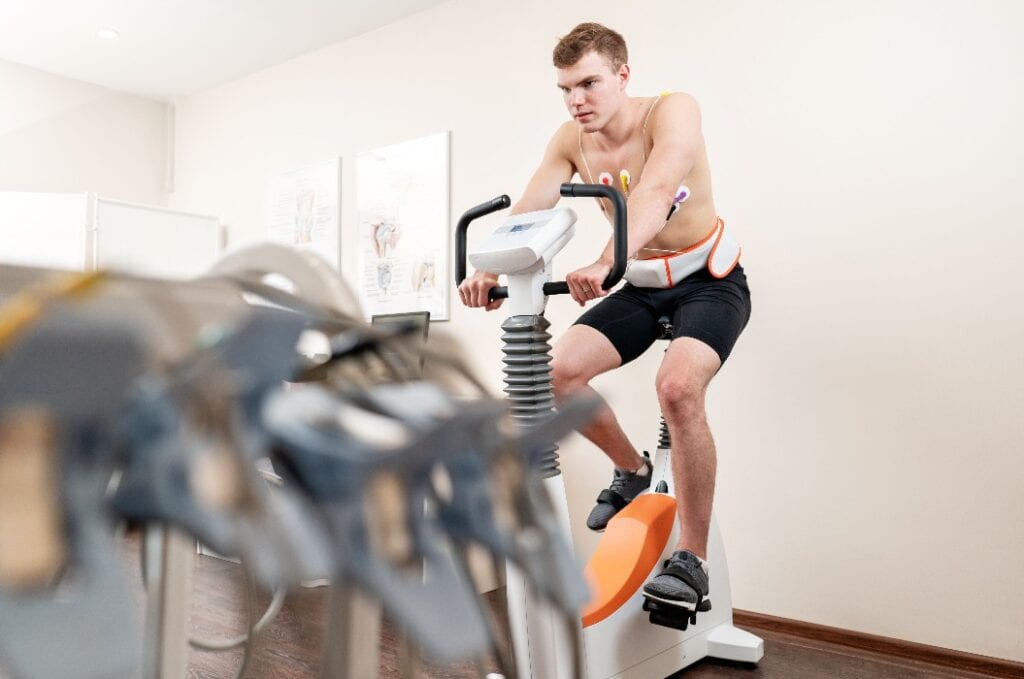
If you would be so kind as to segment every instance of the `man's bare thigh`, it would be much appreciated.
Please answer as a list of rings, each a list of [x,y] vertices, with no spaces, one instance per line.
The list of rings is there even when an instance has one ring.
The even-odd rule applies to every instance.
[[[599,331],[586,325],[573,325],[564,332],[556,342],[552,350],[553,362],[560,364],[560,369],[568,374],[572,374],[587,381],[596,376],[620,366],[621,360],[618,352],[609,339]]]

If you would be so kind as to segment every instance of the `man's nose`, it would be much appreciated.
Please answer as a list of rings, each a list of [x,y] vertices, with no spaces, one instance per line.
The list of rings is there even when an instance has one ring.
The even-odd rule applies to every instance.
[[[576,106],[581,106],[584,102],[584,94],[582,90],[577,89],[573,89],[570,94],[570,101],[571,105]]]

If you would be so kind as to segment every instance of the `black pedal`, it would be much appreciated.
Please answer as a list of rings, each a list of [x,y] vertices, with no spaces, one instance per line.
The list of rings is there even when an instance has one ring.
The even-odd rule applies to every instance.
[[[686,631],[689,624],[696,624],[697,612],[709,612],[712,608],[710,600],[705,599],[700,602],[697,611],[690,611],[684,608],[645,598],[643,602],[643,610],[650,613],[649,620],[652,624],[668,627],[682,631]]]
[[[675,629],[682,631],[686,631],[690,623],[696,623],[696,614],[691,614],[686,611],[681,611],[682,615],[662,613],[657,611],[651,611],[649,618],[650,623]]]

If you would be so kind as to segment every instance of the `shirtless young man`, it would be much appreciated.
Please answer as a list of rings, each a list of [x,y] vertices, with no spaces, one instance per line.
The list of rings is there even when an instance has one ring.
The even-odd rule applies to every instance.
[[[716,451],[705,413],[706,387],[728,356],[750,316],[750,296],[736,244],[715,211],[698,105],[691,96],[680,93],[640,98],[625,94],[630,75],[624,38],[598,23],[579,24],[557,44],[553,56],[558,85],[572,119],[558,128],[513,214],[551,208],[559,201],[559,186],[578,174],[585,183],[608,183],[623,191],[627,200],[629,266],[624,287],[610,295],[600,286],[612,267],[613,249],[611,239],[595,262],[565,276],[573,299],[582,306],[605,296],[560,337],[553,349],[552,378],[556,400],[583,392],[595,395],[589,383],[593,377],[636,359],[661,335],[658,316],[670,316],[674,334],[656,378],[658,399],[671,436],[671,454],[680,530],[677,549],[665,570],[644,587],[648,595],[690,608],[708,594],[706,555],[716,473]],[[611,487],[602,492],[586,523],[592,530],[603,530],[609,519],[651,483],[651,463],[628,440],[607,404],[582,434],[605,452],[617,467]],[[478,271],[458,288],[465,305],[495,310],[503,300],[488,302],[488,290],[497,284],[497,275]],[[612,207],[601,205],[610,220]]]

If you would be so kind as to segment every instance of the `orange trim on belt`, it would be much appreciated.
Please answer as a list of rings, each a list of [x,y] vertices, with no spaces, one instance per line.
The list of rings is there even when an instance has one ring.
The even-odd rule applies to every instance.
[[[710,233],[699,242],[684,249],[678,250],[666,255],[662,255],[648,258],[643,258],[642,261],[653,259],[660,259],[667,260],[678,255],[687,253],[700,248],[707,244],[707,242],[716,236],[720,227],[725,225],[721,217],[716,217],[716,222]]]
[[[722,279],[728,276],[735,267],[739,260],[742,253],[742,248],[738,248],[737,256],[731,264],[726,268],[724,273],[720,275],[716,273],[712,266],[712,261],[715,256],[724,234],[724,222],[723,227],[719,233],[708,255],[708,270],[712,277],[718,279]]]
[[[717,279],[723,279],[727,277],[732,271],[740,260],[742,253],[742,247],[738,251],[738,252],[736,257],[730,266],[726,268],[725,272],[723,274],[719,275],[709,268],[709,272],[711,276]],[[709,263],[710,261],[710,255],[709,257]]]
[[[635,499],[610,521],[584,572],[593,593],[592,599],[583,610],[583,626],[587,627],[606,619],[627,602],[642,585],[658,563],[670,536],[676,513],[676,502],[673,496],[661,493],[645,493]]]

